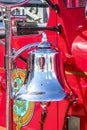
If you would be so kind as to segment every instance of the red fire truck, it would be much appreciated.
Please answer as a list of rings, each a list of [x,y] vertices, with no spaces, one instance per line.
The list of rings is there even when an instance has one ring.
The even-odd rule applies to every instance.
[[[86,99],[87,91],[87,48],[86,50],[87,44],[87,0],[17,0],[0,0],[0,64],[0,130],[87,130],[87,103]]]

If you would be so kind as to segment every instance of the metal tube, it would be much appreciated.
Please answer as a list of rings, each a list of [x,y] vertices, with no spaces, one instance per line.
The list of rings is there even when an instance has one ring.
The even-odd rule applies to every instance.
[[[5,44],[5,62],[6,76],[6,130],[13,130],[12,125],[11,127],[10,122],[11,124],[10,119],[11,121],[10,117],[11,119],[11,114],[10,109],[12,105],[10,104],[11,100],[10,96],[11,90],[11,83],[12,79],[10,78],[12,78],[11,73],[12,75],[12,56],[11,58],[12,54],[11,40],[12,36],[12,32],[11,28],[12,30],[11,25],[11,8],[17,6],[19,6],[28,2],[30,0],[26,0],[26,1],[21,3],[14,6],[7,6],[3,4],[0,4],[1,7],[5,7],[5,12],[6,16],[5,23],[5,41],[6,39]]]
[[[13,56],[10,57],[14,60],[19,56],[25,51],[30,49],[38,47],[38,44],[39,46],[40,42],[34,42],[36,43],[28,44],[26,45],[21,48],[17,51],[15,51]]]
[[[5,9],[6,13],[5,28],[6,29],[5,32],[6,39],[5,50],[5,61],[6,75],[6,130],[10,130],[10,97],[11,83],[11,78],[12,64],[12,60],[10,56],[12,55],[11,49],[12,51],[11,46],[11,34],[12,36],[11,29],[11,11],[10,7],[6,7],[6,11]]]

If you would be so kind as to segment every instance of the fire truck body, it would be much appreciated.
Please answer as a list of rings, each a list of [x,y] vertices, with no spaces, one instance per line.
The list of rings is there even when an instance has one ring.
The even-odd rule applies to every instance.
[[[44,0],[42,1],[34,1],[30,0],[30,2],[25,6],[12,8],[12,47],[17,51],[22,47],[28,44],[36,43],[37,42],[41,42],[42,36],[42,32],[46,32],[48,43],[49,41],[54,49],[55,47],[59,54],[59,66],[60,70],[59,74],[61,78],[59,80],[63,87],[67,95],[63,100],[59,101],[49,102],[47,105],[47,111],[46,118],[41,116],[42,108],[39,102],[17,101],[11,97],[10,102],[10,130],[42,130],[41,125],[43,128],[43,130],[87,130],[87,103],[86,99],[87,91],[87,57],[87,48],[86,50],[87,44],[87,0],[51,0],[51,5]],[[3,31],[1,24],[0,34],[0,55],[1,59],[0,64],[0,125],[2,130],[6,127],[6,75],[5,64],[6,66],[5,60],[5,20],[4,15],[5,10],[1,8],[1,23],[3,26]],[[27,55],[28,51],[26,50],[17,60],[15,70],[13,67],[12,78],[12,83],[11,94],[15,95],[16,92],[21,88],[21,84],[23,84],[25,78],[26,72],[26,65]]]

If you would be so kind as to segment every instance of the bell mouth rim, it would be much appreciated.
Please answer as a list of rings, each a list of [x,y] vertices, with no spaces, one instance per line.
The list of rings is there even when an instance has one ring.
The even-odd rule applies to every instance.
[[[34,93],[32,95],[22,94],[15,95],[14,99],[16,100],[20,100],[32,102],[51,102],[60,101],[66,98],[67,94],[63,91],[59,96],[57,92],[57,94],[55,98],[54,96],[56,95],[52,94],[54,95],[50,94],[49,93],[48,97],[46,97],[47,95],[46,96],[41,92],[42,93],[38,93],[35,95],[33,95]],[[50,95],[50,96],[49,97],[49,95]]]

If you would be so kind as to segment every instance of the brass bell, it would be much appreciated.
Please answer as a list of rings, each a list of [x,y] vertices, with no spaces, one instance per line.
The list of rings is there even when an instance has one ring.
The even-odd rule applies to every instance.
[[[29,54],[28,52],[28,60],[27,73],[26,80],[24,84],[20,90],[16,93],[15,98],[16,99],[20,100],[33,101],[41,101],[39,102],[48,101],[59,101],[65,98],[66,94],[63,88],[58,80],[58,78],[57,76],[59,72],[59,68],[58,61],[59,52],[51,49],[50,44],[51,43],[47,42],[46,34],[44,34],[42,40],[42,42],[38,45],[38,49],[30,52]]]

